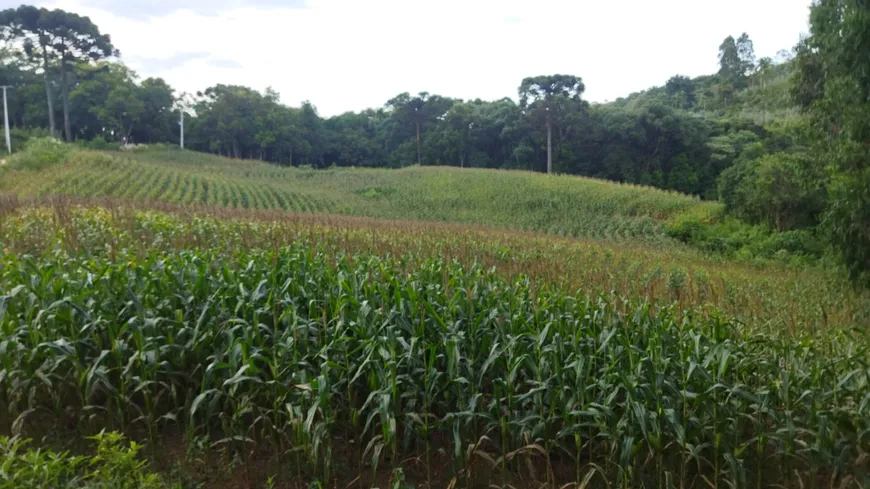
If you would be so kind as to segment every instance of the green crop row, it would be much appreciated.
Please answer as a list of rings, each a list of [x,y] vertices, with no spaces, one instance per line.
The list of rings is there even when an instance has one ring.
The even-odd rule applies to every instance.
[[[151,165],[110,160],[103,168],[84,162],[76,161],[52,174],[42,174],[23,172],[7,177],[15,182],[14,190],[21,195],[44,196],[54,194],[76,195],[84,197],[108,196],[127,199],[185,204],[209,204],[222,207],[252,209],[279,209],[297,212],[327,212],[330,205],[324,205],[320,199],[297,192],[285,190],[268,183],[229,179],[216,175],[193,174]]]
[[[467,231],[464,242],[449,242],[466,231],[349,225],[314,218],[288,223],[249,224],[194,217],[183,220],[159,213],[59,207],[42,210],[6,209],[0,236],[5,251],[0,258],[0,420],[26,432],[62,423],[84,432],[103,427],[144,432],[152,442],[167,430],[183,430],[188,440],[206,439],[239,454],[261,449],[275,454],[302,479],[376,481],[378,470],[403,469],[430,488],[445,471],[453,486],[469,487],[503,483],[510,476],[533,478],[556,487],[572,482],[589,487],[814,487],[864,487],[870,467],[870,350],[865,333],[834,327],[813,331],[755,330],[704,304],[711,296],[690,305],[679,298],[698,277],[662,271],[671,302],[578,292],[536,275],[532,257],[541,244],[515,249],[496,235]],[[509,262],[520,262],[526,273],[505,274],[472,247],[474,240]],[[428,240],[447,241],[438,252]],[[553,277],[567,269],[562,261]]]
[[[0,175],[0,189],[20,195],[65,194],[86,197],[99,196],[247,209],[278,209],[297,212],[346,214],[384,219],[456,222],[618,242],[635,242],[658,246],[681,246],[664,232],[661,223],[675,215],[691,211],[703,214],[715,212],[718,207],[685,195],[643,187],[576,177],[551,177],[525,172],[462,170],[451,168],[417,167],[400,170],[346,169],[315,170],[279,167],[254,161],[239,161],[197,153],[164,149],[126,154],[108,154],[72,149],[65,160],[50,166],[26,164],[27,152],[16,156],[9,168]]]

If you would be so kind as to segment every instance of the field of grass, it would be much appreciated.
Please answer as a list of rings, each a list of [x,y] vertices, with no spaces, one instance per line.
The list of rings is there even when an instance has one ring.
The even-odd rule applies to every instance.
[[[675,245],[664,233],[661,223],[674,215],[691,210],[713,211],[718,205],[673,192],[578,177],[563,176],[554,178],[535,173],[431,167],[413,167],[400,170],[380,169],[347,169],[311,170],[280,167],[254,161],[241,161],[167,148],[159,148],[141,152],[110,154],[72,150],[54,165],[31,170],[26,153],[20,156],[21,164],[12,163],[0,177],[0,191],[22,195],[66,194],[87,197],[96,196],[249,209],[279,209],[291,211],[351,215],[388,219],[454,222],[622,242]]]
[[[105,428],[136,434],[153,448],[176,432],[190,445],[221,454],[223,466],[237,464],[244,480],[234,487],[262,487],[268,475],[283,486],[369,487],[394,483],[430,487],[560,487],[571,482],[589,487],[865,487],[870,449],[870,350],[865,332],[853,328],[866,318],[866,297],[808,272],[758,270],[709,264],[684,254],[453,225],[248,211],[158,212],[119,204],[78,206],[64,200],[30,207],[9,198],[0,205],[0,290],[5,291],[0,309],[0,420],[17,432],[35,436],[55,431],[87,434]]]

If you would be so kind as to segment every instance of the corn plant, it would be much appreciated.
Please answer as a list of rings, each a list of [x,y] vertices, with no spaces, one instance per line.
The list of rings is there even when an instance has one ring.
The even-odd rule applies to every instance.
[[[434,227],[368,228],[311,217],[292,223],[242,221],[101,208],[71,208],[59,203],[51,208],[9,210],[0,229],[0,346],[0,392],[3,425],[17,432],[36,432],[45,420],[86,433],[101,429],[143,430],[152,441],[176,424],[193,440],[207,439],[248,468],[255,449],[268,450],[304,479],[334,480],[339,466],[352,467],[362,481],[372,481],[383,471],[406,474],[411,459],[430,484],[434,473],[448,470],[456,486],[492,485],[514,477],[559,486],[566,483],[628,488],[641,487],[860,487],[867,482],[870,420],[870,351],[865,333],[854,328],[800,329],[751,328],[717,308],[692,301],[686,268],[639,270],[662,289],[633,295],[573,288],[560,277],[571,261],[557,262],[550,276],[529,265],[526,272],[503,272],[499,254],[515,263],[542,252],[472,230],[459,241],[454,228],[440,235]],[[611,251],[594,250],[595,262],[623,268]],[[605,272],[600,283],[617,283]]]

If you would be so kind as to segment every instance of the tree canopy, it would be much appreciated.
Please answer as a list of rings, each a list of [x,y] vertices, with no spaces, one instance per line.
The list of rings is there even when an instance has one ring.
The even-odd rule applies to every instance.
[[[2,37],[22,59],[42,71],[47,98],[50,133],[55,134],[54,94],[53,83],[51,79],[53,70],[59,70],[65,138],[71,142],[73,138],[70,116],[70,71],[81,65],[97,61],[118,54],[113,46],[109,35],[102,34],[97,26],[87,17],[57,9],[51,10],[24,5],[17,8],[9,9],[0,12],[0,30]]]
[[[551,175],[553,171],[552,144],[552,132],[553,126],[564,128],[579,117],[585,105],[581,98],[585,88],[581,78],[575,75],[558,75],[530,77],[523,80],[518,90],[521,108],[525,111],[535,125],[544,127],[546,134],[547,173]]]
[[[811,35],[801,43],[798,49],[797,72],[792,93],[812,124],[816,166],[827,169],[830,180],[828,188],[828,204],[823,216],[826,233],[840,252],[853,278],[858,281],[870,282],[870,56],[870,5],[860,0],[819,0],[812,6],[810,17]]]

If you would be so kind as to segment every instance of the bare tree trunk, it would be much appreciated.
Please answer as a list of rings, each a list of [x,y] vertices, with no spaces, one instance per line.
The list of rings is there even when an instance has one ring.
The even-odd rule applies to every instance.
[[[64,125],[65,137],[67,142],[72,142],[71,126],[70,122],[69,105],[69,90],[67,78],[66,60],[61,60],[61,79],[62,91],[63,107]]]
[[[49,68],[47,55],[43,54],[43,59],[44,79],[46,91],[50,132],[52,138],[56,138],[56,126],[53,102],[53,95],[49,78],[48,70]]]
[[[547,137],[547,171],[548,175],[552,175],[552,133],[551,122],[548,114],[546,121]]]
[[[461,152],[460,155],[460,167],[463,168],[464,168],[464,163],[465,157],[464,152]]]
[[[418,165],[421,165],[421,144],[420,129],[420,125],[419,121],[416,122],[417,144],[417,150],[418,162],[417,160]]]

